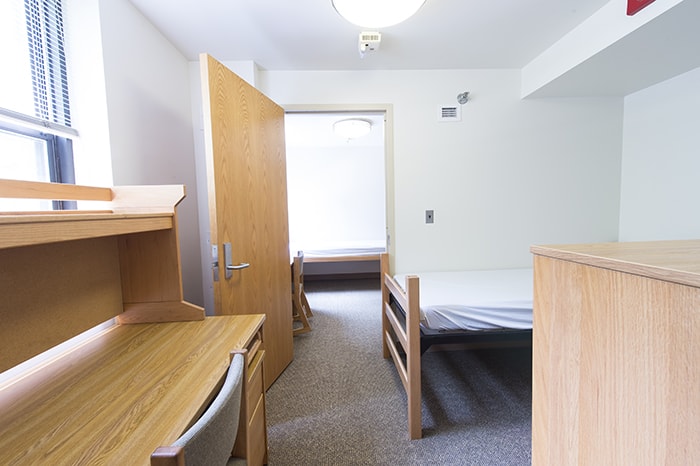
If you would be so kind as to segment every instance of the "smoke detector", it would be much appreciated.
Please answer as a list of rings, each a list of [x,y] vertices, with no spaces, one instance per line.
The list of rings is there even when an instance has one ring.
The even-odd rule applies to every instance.
[[[366,53],[375,51],[379,48],[381,40],[381,34],[378,32],[368,32],[367,31],[359,33],[359,44],[358,44],[360,56],[363,57]]]

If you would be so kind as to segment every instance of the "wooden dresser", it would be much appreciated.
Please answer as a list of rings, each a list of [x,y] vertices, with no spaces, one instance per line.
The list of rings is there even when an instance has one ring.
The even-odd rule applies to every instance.
[[[532,465],[597,465],[700,465],[700,240],[547,246],[533,246],[535,282],[534,293],[533,350]]]
[[[264,343],[262,333],[265,315],[248,315],[205,317],[204,310],[183,300],[177,228],[176,206],[184,197],[184,186],[155,186],[100,188],[0,180],[0,197],[79,201],[79,210],[67,212],[0,213],[0,391],[0,465],[47,464],[150,464],[150,454],[159,446],[169,445],[196,421],[221,386],[233,351],[246,354],[244,392],[235,455],[247,458],[249,466],[267,462],[267,442],[263,385]],[[78,345],[65,346],[65,341],[89,330]]]

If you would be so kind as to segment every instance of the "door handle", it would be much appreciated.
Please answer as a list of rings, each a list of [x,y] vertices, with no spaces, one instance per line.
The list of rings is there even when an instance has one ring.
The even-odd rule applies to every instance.
[[[251,265],[248,263],[240,263],[240,264],[233,266],[235,265],[226,265],[226,270],[239,270],[244,269],[249,267]]]
[[[233,265],[232,256],[232,247],[230,242],[226,242],[228,243],[224,243],[225,273],[225,278],[229,280],[232,276],[234,270],[241,270],[249,267],[251,265],[248,263],[241,263],[237,265]]]

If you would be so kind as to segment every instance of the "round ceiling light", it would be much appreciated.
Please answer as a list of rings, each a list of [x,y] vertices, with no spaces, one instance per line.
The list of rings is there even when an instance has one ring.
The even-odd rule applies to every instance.
[[[346,139],[353,139],[367,135],[371,130],[371,121],[360,119],[345,119],[337,121],[333,125],[334,133]]]
[[[381,28],[391,26],[404,21],[416,13],[425,2],[425,0],[331,0],[334,7],[339,14],[351,23],[364,28]]]

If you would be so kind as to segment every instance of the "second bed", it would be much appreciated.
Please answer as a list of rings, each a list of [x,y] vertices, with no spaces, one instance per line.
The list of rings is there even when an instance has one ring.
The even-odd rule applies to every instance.
[[[521,269],[445,272],[393,275],[389,274],[389,259],[386,253],[380,256],[381,268],[383,356],[393,359],[407,394],[409,434],[410,439],[422,438],[421,411],[421,380],[420,357],[431,345],[456,344],[503,346],[517,344],[532,344],[532,324],[533,278],[532,269]]]

